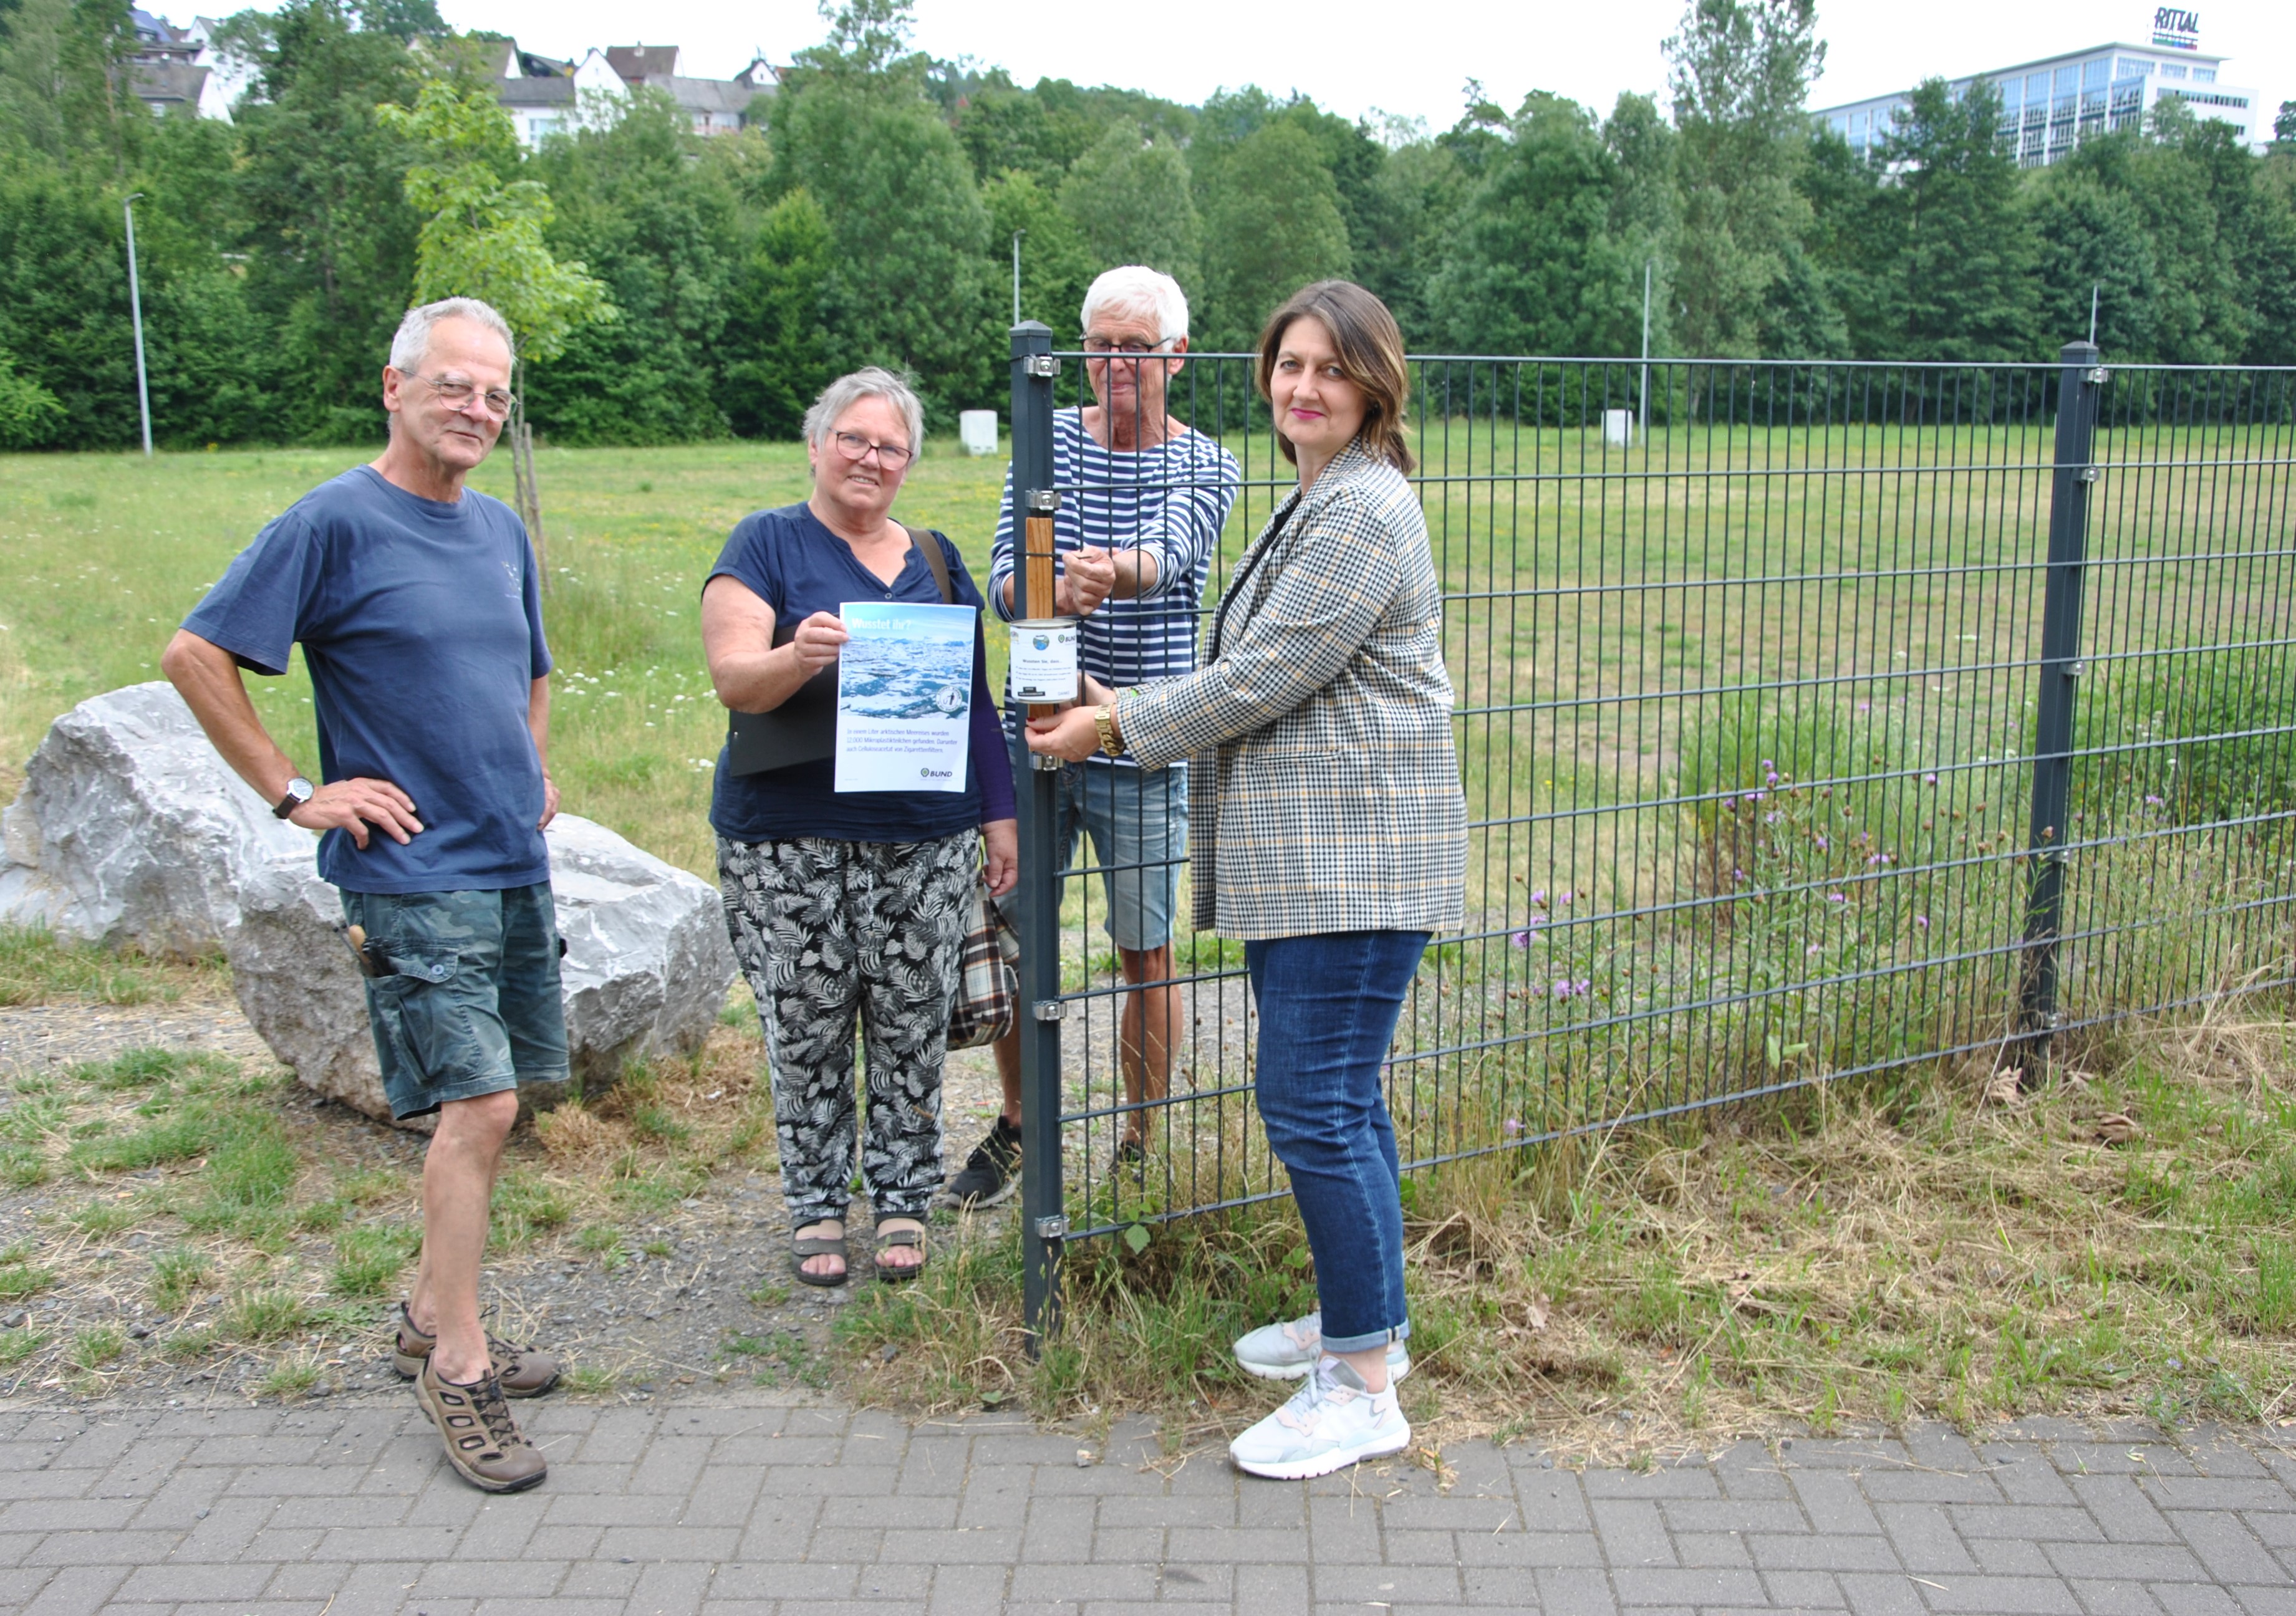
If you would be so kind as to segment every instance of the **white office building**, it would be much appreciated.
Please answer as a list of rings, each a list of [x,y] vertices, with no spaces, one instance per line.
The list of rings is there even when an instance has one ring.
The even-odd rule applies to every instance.
[[[2270,137],[2270,119],[2259,92],[2224,82],[2219,74],[2225,58],[2199,52],[2197,14],[2164,6],[2155,12],[2149,44],[2113,43],[1973,75],[1950,83],[1956,97],[1981,81],[1992,84],[2003,98],[2000,134],[2023,167],[2055,162],[2086,139],[2122,128],[2141,127],[2150,111],[2164,100],[2180,100],[2196,115],[2228,122],[2251,144]],[[1864,155],[1879,144],[1910,97],[1900,92],[1823,109],[1812,114]]]

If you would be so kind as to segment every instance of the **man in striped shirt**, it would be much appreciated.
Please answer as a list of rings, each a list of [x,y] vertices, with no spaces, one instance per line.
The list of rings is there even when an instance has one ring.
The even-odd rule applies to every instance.
[[[1214,439],[1168,414],[1168,389],[1188,349],[1187,300],[1175,280],[1142,266],[1106,271],[1091,286],[1082,309],[1087,376],[1096,402],[1054,414],[1054,480],[1063,493],[1056,521],[1056,614],[1079,618],[1079,666],[1111,686],[1122,687],[1188,673],[1195,668],[1197,619],[1212,556],[1241,483],[1238,464]],[[1089,833],[1105,898],[1103,923],[1116,947],[1125,982],[1119,1058],[1128,1101],[1136,1106],[1166,1094],[1180,1013],[1170,947],[1178,870],[1185,854],[1188,805],[1185,766],[1150,774],[1121,756],[1064,767],[1058,793],[1056,864],[1068,867],[1079,826]],[[995,1046],[1003,1088],[1003,1114],[947,1192],[962,1205],[1001,1202],[1018,1182],[1021,1111],[1018,1032]],[[1017,617],[1009,470],[987,592],[1001,618]],[[1127,1112],[1117,1161],[1137,1167],[1145,1158],[1146,1113]],[[1015,734],[1016,768],[1029,767]]]

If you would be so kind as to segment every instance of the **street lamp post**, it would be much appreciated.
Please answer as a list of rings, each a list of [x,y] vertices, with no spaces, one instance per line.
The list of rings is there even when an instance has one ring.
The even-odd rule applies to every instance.
[[[127,266],[130,283],[132,320],[135,343],[143,451],[147,459],[153,454],[152,425],[144,337],[140,308],[140,288],[135,242],[133,203],[142,193],[130,193],[124,201]]]
[[[1027,232],[1023,229],[1013,232],[1012,245],[1013,299],[1013,324],[1017,326],[1021,321],[1021,241]]]

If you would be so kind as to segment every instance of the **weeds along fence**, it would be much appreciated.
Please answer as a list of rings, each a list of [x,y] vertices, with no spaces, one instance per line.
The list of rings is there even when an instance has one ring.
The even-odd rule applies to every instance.
[[[1387,1091],[1410,1169],[1920,1062],[1965,1062],[1980,1075],[2029,1063],[2054,1034],[2291,982],[2296,816],[2295,371],[2114,367],[2078,343],[2054,365],[1734,364],[1430,357],[1412,360],[1417,483],[1446,595],[1445,647],[1470,824],[1468,924],[1429,950],[1392,1047]],[[1168,862],[1119,833],[1055,866],[1053,814],[1062,788],[1117,804],[1111,766],[1086,765],[1080,783],[1037,770],[1021,775],[1025,1239],[1031,1324],[1055,1304],[1060,1244],[1287,1193],[1251,1109],[1252,1009],[1240,947],[1191,930],[1185,858],[1170,955],[1121,951],[1108,934],[1110,884],[1160,875]],[[1055,411],[1088,405],[1126,359],[1053,351],[1043,326],[1014,328],[1014,531],[1130,510],[1167,457],[1117,458],[1100,481],[1055,476]],[[1224,446],[1237,466],[1234,505],[1204,561],[1201,631],[1242,552],[1294,483],[1252,388],[1250,356],[1194,356],[1167,382],[1170,414]],[[1162,812],[1185,797],[1177,775],[1144,783],[1136,812]],[[1109,636],[1155,631],[1132,607]]]

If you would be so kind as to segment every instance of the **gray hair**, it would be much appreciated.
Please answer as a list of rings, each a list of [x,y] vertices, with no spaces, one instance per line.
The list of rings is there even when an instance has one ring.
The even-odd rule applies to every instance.
[[[1095,280],[1085,297],[1081,317],[1087,331],[1096,315],[1106,310],[1146,316],[1156,324],[1160,340],[1168,341],[1185,338],[1189,333],[1189,306],[1183,290],[1173,277],[1144,266],[1132,265],[1108,269]]]
[[[803,427],[805,439],[816,449],[824,447],[837,421],[856,404],[869,398],[882,398],[898,410],[906,422],[912,455],[921,454],[923,441],[923,412],[918,398],[903,378],[882,367],[870,366],[840,377],[825,388],[805,414]]]
[[[427,356],[434,327],[444,319],[469,320],[499,335],[515,359],[515,341],[507,322],[494,308],[480,299],[458,296],[412,308],[403,318],[391,341],[389,364],[405,374],[417,372]]]

